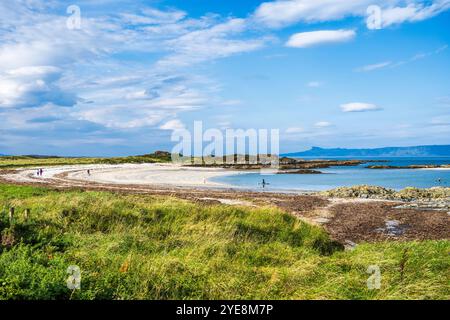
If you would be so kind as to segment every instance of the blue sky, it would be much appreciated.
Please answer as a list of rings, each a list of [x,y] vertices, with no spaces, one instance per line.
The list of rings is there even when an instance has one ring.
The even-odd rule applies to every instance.
[[[334,147],[376,147],[450,143],[450,0],[291,0],[261,1],[251,0],[115,1],[111,0],[87,1],[0,0],[0,154],[35,154],[112,156],[147,153],[156,149],[171,149],[170,134],[176,128],[191,128],[195,120],[202,120],[206,128],[281,129],[281,152],[304,150],[311,146]],[[67,28],[67,20],[72,15],[66,11],[71,4],[81,9],[81,28]],[[374,4],[378,19],[371,20],[366,10]]]

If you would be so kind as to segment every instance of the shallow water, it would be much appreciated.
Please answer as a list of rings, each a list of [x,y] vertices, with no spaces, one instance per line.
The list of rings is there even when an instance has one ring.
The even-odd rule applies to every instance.
[[[404,166],[418,164],[450,164],[450,158],[380,158],[379,160],[387,160],[390,162],[368,163],[357,166],[347,167],[335,167],[324,169],[318,169],[325,174],[291,174],[269,175],[262,175],[258,173],[247,173],[236,175],[223,176],[211,179],[213,181],[225,183],[231,186],[252,189],[261,189],[261,182],[263,178],[269,185],[265,189],[272,190],[326,190],[344,186],[349,186],[365,184],[385,187],[398,190],[409,186],[421,188],[427,188],[437,186],[443,186],[450,187],[450,170],[399,169],[367,169],[366,166],[371,165],[385,165]],[[344,158],[332,158],[335,159],[346,159]]]

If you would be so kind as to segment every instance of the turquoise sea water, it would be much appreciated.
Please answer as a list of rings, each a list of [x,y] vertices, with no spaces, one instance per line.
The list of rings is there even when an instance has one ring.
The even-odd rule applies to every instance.
[[[437,186],[443,186],[450,187],[450,170],[395,169],[367,169],[366,166],[371,165],[385,165],[404,166],[418,164],[450,164],[450,158],[380,158],[376,160],[387,160],[390,162],[368,163],[357,166],[347,167],[333,167],[325,169],[317,169],[325,173],[323,174],[294,174],[262,175],[259,173],[248,173],[219,177],[211,180],[231,185],[229,187],[252,189],[261,189],[261,182],[264,178],[270,185],[265,188],[268,190],[326,190],[343,186],[349,186],[366,184],[385,187],[399,190],[409,186],[423,188],[427,188]],[[329,159],[346,159],[344,158],[326,158]]]

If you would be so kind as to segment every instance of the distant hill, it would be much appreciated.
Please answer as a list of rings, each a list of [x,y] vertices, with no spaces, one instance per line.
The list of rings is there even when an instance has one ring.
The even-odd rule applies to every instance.
[[[2,154],[0,154],[0,157],[20,157],[25,158],[42,159],[46,159],[59,158],[61,157],[55,156],[37,155],[24,155],[14,156]]]
[[[317,147],[313,147],[309,150],[300,152],[284,154],[283,156],[294,157],[314,157],[312,156],[321,157],[421,157],[444,156],[450,156],[450,145],[432,145],[430,146],[395,147],[389,147],[369,149],[356,149],[334,148],[329,149]]]

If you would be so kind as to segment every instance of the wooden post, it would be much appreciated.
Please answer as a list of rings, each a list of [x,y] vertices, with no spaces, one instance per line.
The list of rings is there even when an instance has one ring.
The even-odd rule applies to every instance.
[[[9,212],[9,216],[10,224],[13,222],[14,214],[15,210],[14,207],[11,207]]]
[[[24,218],[25,216],[25,221],[27,221],[29,219],[30,213],[31,210],[29,209],[25,209]]]

